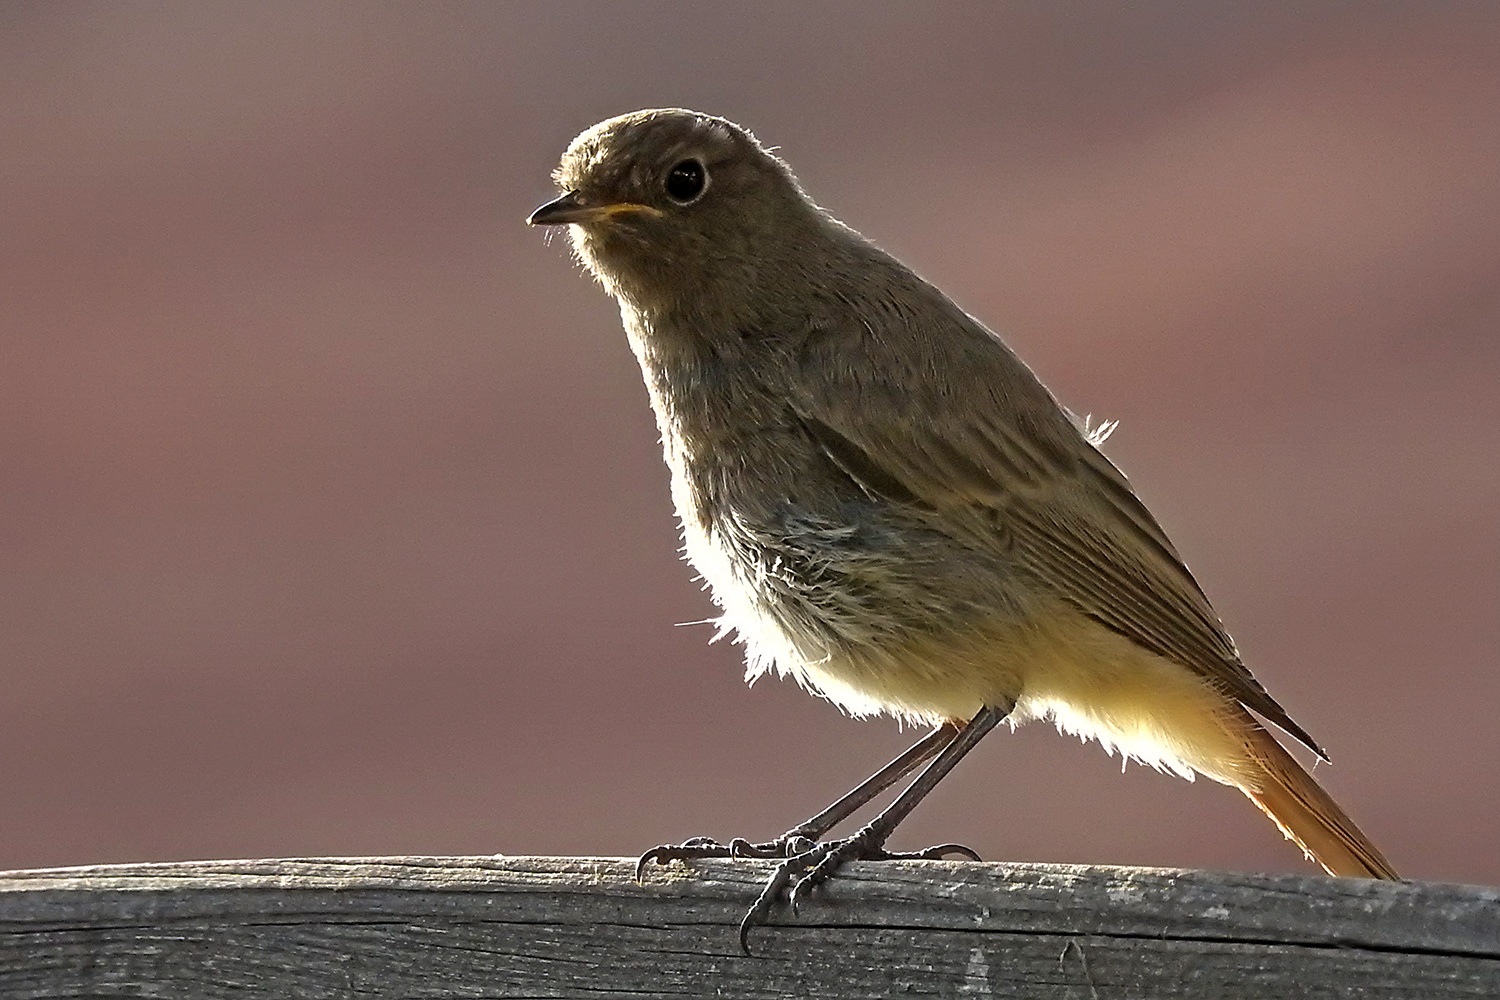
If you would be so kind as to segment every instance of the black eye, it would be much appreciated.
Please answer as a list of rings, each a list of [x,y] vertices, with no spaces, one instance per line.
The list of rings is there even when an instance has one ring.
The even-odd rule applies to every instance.
[[[665,182],[666,194],[679,204],[688,204],[702,194],[707,182],[707,174],[703,165],[698,160],[688,159],[675,164],[668,173]]]

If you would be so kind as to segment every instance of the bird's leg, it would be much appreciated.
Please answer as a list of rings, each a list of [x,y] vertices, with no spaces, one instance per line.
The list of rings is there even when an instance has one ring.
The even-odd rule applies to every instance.
[[[896,827],[958,762],[1015,707],[1013,701],[1001,706],[987,706],[979,711],[957,735],[949,740],[936,757],[892,803],[855,834],[845,839],[816,843],[801,853],[790,856],[776,867],[759,897],[741,921],[739,937],[742,950],[748,955],[748,932],[751,927],[766,920],[783,890],[795,880],[789,899],[794,911],[801,895],[827,879],[846,863],[857,860],[933,860],[952,854],[962,854],[976,861],[981,860],[971,849],[955,844],[944,844],[913,852],[888,852],[883,846]]]
[[[944,723],[907,750],[822,811],[768,842],[752,843],[738,837],[725,845],[706,837],[693,838],[681,844],[657,846],[643,854],[637,863],[636,878],[640,880],[647,864],[712,857],[786,858],[804,853],[816,846],[818,839],[892,785],[938,753],[959,736],[960,730],[954,723]]]
[[[934,756],[959,736],[961,730],[954,723],[945,723],[818,814],[767,843],[751,844],[739,838],[730,843],[733,856],[768,858],[785,858],[804,852],[817,844],[820,838],[880,794]]]

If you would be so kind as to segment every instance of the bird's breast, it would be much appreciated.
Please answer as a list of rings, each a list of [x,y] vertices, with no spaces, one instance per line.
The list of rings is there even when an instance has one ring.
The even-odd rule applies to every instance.
[[[733,633],[745,646],[751,675],[772,669],[793,676],[858,714],[888,709],[913,718],[944,718],[976,707],[973,692],[924,699],[936,676],[930,659],[908,651],[940,647],[980,625],[1008,629],[1018,617],[1003,554],[976,551],[925,510],[871,494],[832,459],[794,413],[766,364],[740,363],[712,353],[670,349],[675,342],[657,330],[633,335],[659,426],[687,556],[722,609],[721,632]]]

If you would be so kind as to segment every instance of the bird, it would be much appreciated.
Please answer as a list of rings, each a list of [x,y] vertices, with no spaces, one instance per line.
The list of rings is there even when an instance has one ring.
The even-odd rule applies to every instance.
[[[928,281],[815,203],[782,158],[733,121],[700,112],[665,107],[600,121],[573,139],[552,176],[561,194],[528,216],[532,226],[567,226],[575,256],[617,302],[657,420],[686,555],[720,608],[719,629],[744,645],[748,680],[770,672],[790,678],[857,717],[885,714],[932,732],[826,809],[768,842],[696,838],[646,851],[636,868],[706,857],[763,857],[779,861],[739,927],[741,948],[786,895],[792,905],[850,861],[978,855],[955,843],[904,853],[885,848],[892,831],[955,764],[997,724],[1043,719],[1132,760],[1189,778],[1197,774],[1238,789],[1330,875],[1396,880],[1391,863],[1268,729],[1272,725],[1325,761],[1326,752],[1253,677],[1208,599],[1161,526],[1099,446],[1111,425],[1092,426],[1062,405],[1004,340]],[[868,823],[848,838],[825,839],[831,829],[920,767],[919,775]]]

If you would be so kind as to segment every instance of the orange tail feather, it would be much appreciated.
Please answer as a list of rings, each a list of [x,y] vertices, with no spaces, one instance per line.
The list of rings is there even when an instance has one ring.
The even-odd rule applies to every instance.
[[[1395,880],[1400,878],[1384,856],[1311,776],[1264,728],[1252,723],[1249,729],[1249,753],[1261,772],[1258,790],[1245,787],[1241,789],[1281,830],[1286,837],[1299,845],[1308,858],[1319,864],[1331,875]]]

